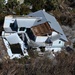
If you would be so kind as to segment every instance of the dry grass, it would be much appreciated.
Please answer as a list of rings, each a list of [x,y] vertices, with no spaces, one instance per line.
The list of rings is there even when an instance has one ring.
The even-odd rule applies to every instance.
[[[42,57],[38,58],[39,57],[28,59],[27,58],[27,57],[22,58],[20,59],[8,60],[4,62],[0,63],[0,75],[75,75],[75,52],[70,53],[70,54],[63,51],[59,53],[56,53],[56,58],[55,56],[54,60],[49,59],[47,56]]]

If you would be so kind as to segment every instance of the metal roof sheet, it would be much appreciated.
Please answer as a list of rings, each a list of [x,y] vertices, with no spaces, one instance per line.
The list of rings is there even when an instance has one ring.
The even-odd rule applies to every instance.
[[[35,26],[39,24],[45,23],[47,21],[44,15],[42,10],[39,10],[39,11],[32,13],[31,13],[27,16],[36,17],[41,17],[40,21],[38,20],[36,20],[33,26]]]
[[[62,29],[57,21],[54,16],[51,15],[42,10],[40,10],[38,11],[30,14],[27,16],[38,17],[42,17],[41,21],[37,22],[38,21],[35,21],[34,26],[39,25],[37,24],[41,24],[47,22],[48,22],[51,28],[60,33],[62,33],[60,35],[60,39],[65,40],[63,41],[68,41]]]
[[[43,11],[44,14],[48,22],[51,27],[52,28],[58,32],[62,34],[60,34],[60,39],[65,40],[63,41],[67,41],[67,39],[62,29],[57,21],[54,16],[51,15]]]
[[[16,20],[19,28],[20,27],[24,27],[29,28],[33,26],[36,19],[35,17],[34,19],[32,18],[28,19],[30,18],[25,19],[27,18],[23,19],[19,19],[21,18],[17,19]]]

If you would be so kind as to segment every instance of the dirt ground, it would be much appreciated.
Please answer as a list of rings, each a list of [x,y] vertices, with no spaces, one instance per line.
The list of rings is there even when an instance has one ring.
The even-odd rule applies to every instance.
[[[4,61],[8,59],[9,58],[6,47],[5,47],[2,37],[0,37],[0,59],[2,59]]]

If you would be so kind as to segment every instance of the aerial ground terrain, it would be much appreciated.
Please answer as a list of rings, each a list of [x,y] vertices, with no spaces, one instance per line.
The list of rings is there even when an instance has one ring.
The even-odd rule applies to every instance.
[[[4,3],[4,0],[0,0],[0,75],[75,75],[75,0],[35,0],[37,1],[31,0],[25,0],[23,4],[21,4],[15,0],[8,0],[8,4]],[[31,12],[33,12],[41,9],[44,9],[49,13],[55,16],[58,21],[60,24],[63,30],[69,41],[67,44],[69,44],[73,50],[74,51],[68,52],[65,50],[63,50],[59,53],[55,53],[55,58],[51,59],[47,57],[47,54],[46,54],[43,56],[42,57],[38,56],[37,51],[36,53],[32,50],[29,52],[30,56],[31,57],[24,57],[20,59],[14,58],[16,59],[10,60],[8,55],[7,52],[7,51],[2,39],[1,33],[3,30],[4,17],[7,15],[25,15]],[[29,7],[33,6],[32,7],[32,8]]]

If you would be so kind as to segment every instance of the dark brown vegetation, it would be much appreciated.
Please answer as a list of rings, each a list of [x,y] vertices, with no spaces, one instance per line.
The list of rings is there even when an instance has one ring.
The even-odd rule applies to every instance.
[[[25,58],[20,59],[8,60],[2,63],[0,63],[0,75],[75,75],[75,52],[71,54],[63,52],[59,53],[57,53],[56,58],[55,56],[54,60],[49,59],[47,56],[41,57],[43,58],[38,58],[34,59],[34,58],[29,59]]]

